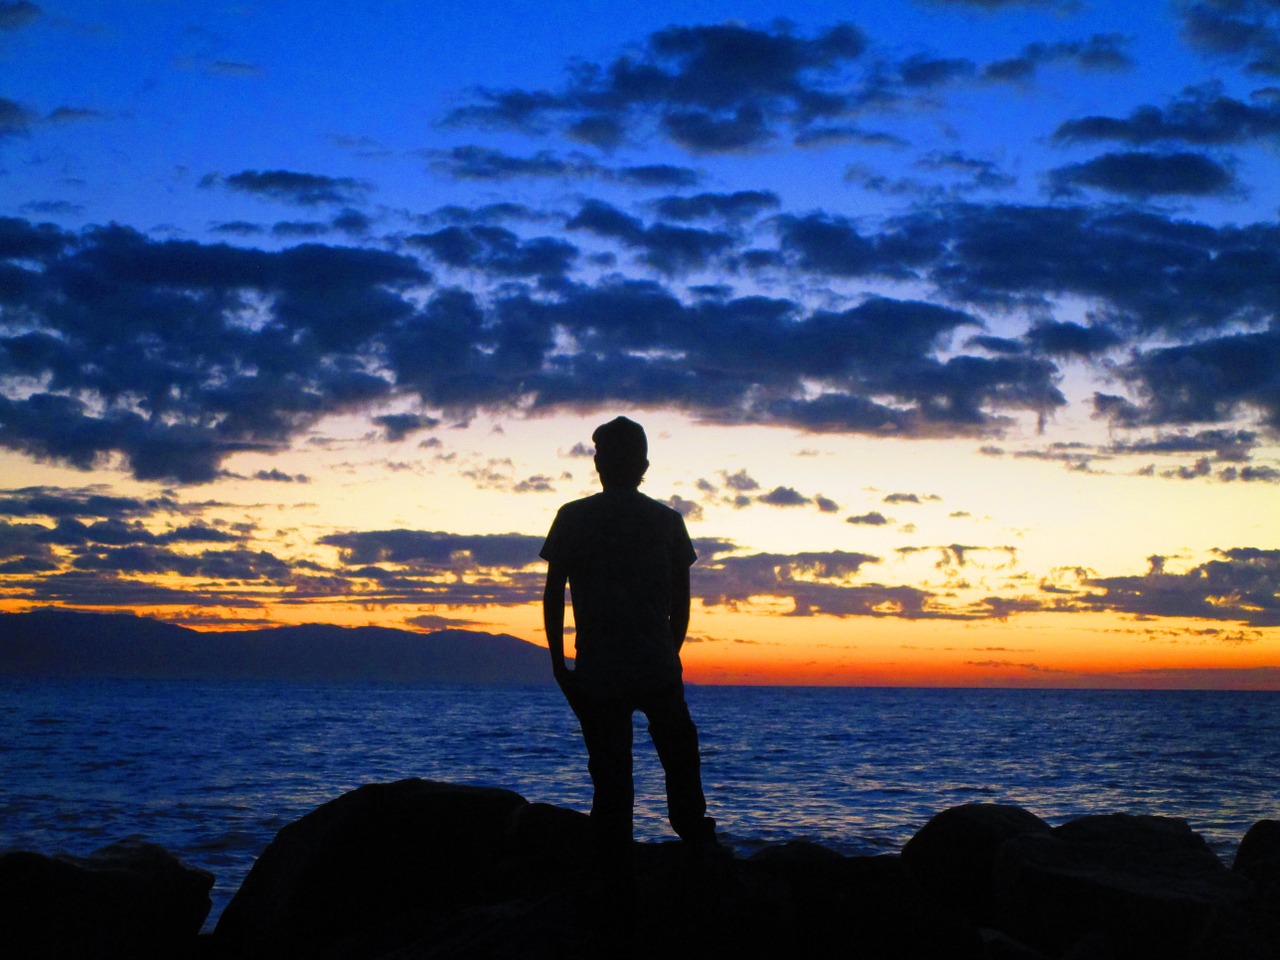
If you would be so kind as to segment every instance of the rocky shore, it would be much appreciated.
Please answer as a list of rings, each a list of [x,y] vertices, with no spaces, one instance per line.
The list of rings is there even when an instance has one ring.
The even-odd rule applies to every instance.
[[[601,890],[592,867],[589,820],[581,813],[528,801],[511,791],[414,780],[365,786],[334,799],[281,830],[263,852],[210,935],[198,933],[210,907],[211,874],[182,864],[161,848],[135,840],[116,844],[85,858],[12,851],[0,856],[0,953],[13,958],[122,958],[414,960],[429,958],[768,958],[937,958],[941,960],[1277,960],[1280,956],[1280,820],[1262,820],[1247,832],[1229,869],[1181,819],[1115,814],[1092,814],[1053,828],[1023,808],[975,803],[940,812],[896,854],[852,858],[800,840],[768,847],[745,859],[717,852],[695,856],[679,842],[636,845],[636,888],[624,911]]]

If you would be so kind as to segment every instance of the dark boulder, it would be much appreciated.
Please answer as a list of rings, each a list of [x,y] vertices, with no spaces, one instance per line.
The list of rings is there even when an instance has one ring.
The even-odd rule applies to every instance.
[[[936,815],[903,846],[902,857],[907,868],[936,899],[976,924],[989,926],[994,912],[994,871],[999,848],[1009,839],[1025,835],[1047,836],[1051,828],[1044,820],[1017,806],[988,803],[973,803],[953,807]]]
[[[996,909],[998,925],[1007,933],[1056,957],[1075,947],[1077,953],[1105,956],[1108,951],[1125,960],[1231,956],[1214,946],[1242,926],[1242,908],[1252,894],[1252,883],[1226,869],[1201,837],[1181,819],[1115,814],[1081,817],[1045,833],[1030,833],[1007,840],[1000,848],[996,865]]]
[[[1232,869],[1253,881],[1259,891],[1265,891],[1273,886],[1280,885],[1280,821],[1267,819],[1257,822],[1247,831],[1238,848]]]
[[[426,916],[436,917],[460,905],[485,898],[491,871],[503,850],[512,815],[527,802],[512,791],[409,779],[387,784],[369,784],[336,798],[282,829],[260,856],[219,920],[214,938],[220,952],[244,958],[289,956],[340,957],[373,956]]]
[[[978,960],[983,957],[977,929],[942,912],[917,887],[897,856],[849,857],[808,841],[779,844],[745,861],[724,850],[691,849],[678,842],[637,844],[634,881],[621,900],[613,887],[600,882],[592,852],[590,819],[580,813],[525,801],[511,792],[411,780],[360,788],[323,806],[282,830],[264,852],[224,913],[212,941],[217,957],[239,960],[300,956],[311,958],[555,958],[725,956],[745,960],[856,955],[870,960],[908,957]]]
[[[17,851],[0,855],[0,949],[7,957],[72,958],[170,958],[188,956],[196,947],[198,934],[211,906],[209,894],[215,878],[207,871],[186,866],[162,848],[135,837],[102,848],[87,856],[54,855]]]

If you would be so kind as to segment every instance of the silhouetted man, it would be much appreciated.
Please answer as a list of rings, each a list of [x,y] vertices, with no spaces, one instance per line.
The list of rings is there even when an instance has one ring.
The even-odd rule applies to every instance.
[[[617,878],[631,874],[633,792],[631,715],[639,709],[648,717],[649,731],[665,772],[669,819],[679,837],[698,848],[715,843],[714,821],[708,817],[701,781],[697,732],[685,701],[679,652],[685,638],[690,610],[689,567],[697,559],[680,514],[637,490],[648,467],[646,434],[639,424],[620,416],[594,431],[595,464],[604,492],[565,504],[559,511],[539,555],[549,563],[543,602],[545,627],[555,677],[581,724],[595,794],[591,814],[603,867]],[[563,636],[566,581],[570,588],[576,633],[575,670],[567,669]]]

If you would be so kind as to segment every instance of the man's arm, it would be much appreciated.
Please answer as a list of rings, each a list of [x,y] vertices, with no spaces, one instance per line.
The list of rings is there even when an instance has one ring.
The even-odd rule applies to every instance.
[[[551,656],[553,673],[558,683],[562,683],[570,675],[565,658],[564,640],[565,589],[567,581],[567,570],[564,564],[549,560],[543,599],[543,612],[544,628]]]
[[[669,620],[671,635],[676,652],[680,650],[686,637],[690,616],[691,595],[690,580],[690,572],[688,566],[678,565],[672,576],[671,606]]]

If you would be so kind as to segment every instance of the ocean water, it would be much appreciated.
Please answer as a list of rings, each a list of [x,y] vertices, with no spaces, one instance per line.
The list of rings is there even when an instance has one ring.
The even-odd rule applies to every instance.
[[[416,777],[510,788],[533,800],[588,810],[591,791],[575,720],[556,689],[428,686],[119,681],[0,681],[0,847],[82,854],[129,835],[141,836],[216,874],[210,927],[275,831],[316,806],[364,783]],[[707,797],[727,841],[742,853],[784,839],[811,839],[851,855],[895,851],[937,811],[973,800],[1017,804],[1055,824],[1086,813],[1138,813],[1185,817],[1228,864],[1243,832],[1258,819],[1280,817],[1280,693],[689,687],[688,698],[700,730]],[[639,717],[636,724],[637,837],[668,838],[660,769]]]

